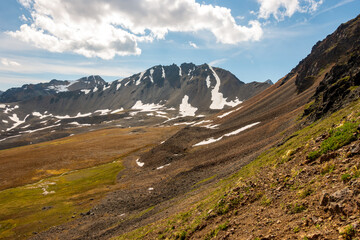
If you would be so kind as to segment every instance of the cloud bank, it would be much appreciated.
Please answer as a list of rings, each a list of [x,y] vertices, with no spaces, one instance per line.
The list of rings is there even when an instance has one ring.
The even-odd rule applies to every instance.
[[[138,55],[142,53],[137,43],[151,42],[157,39],[164,39],[168,32],[183,32],[194,33],[205,30],[212,33],[218,43],[227,44],[235,44],[248,41],[259,41],[263,34],[261,24],[256,20],[252,21],[246,26],[238,25],[228,8],[198,3],[192,0],[77,0],[19,0],[19,3],[29,10],[31,17],[27,23],[22,25],[18,31],[8,32],[9,35],[26,42],[30,43],[39,48],[54,52],[71,52],[83,55],[87,57],[98,57],[104,59],[111,59],[117,56]]]
[[[289,17],[293,16],[296,12],[305,13],[310,13],[315,12],[318,8],[323,2],[323,0],[257,0],[260,6],[258,17],[260,18],[267,19],[272,15],[275,19],[279,21],[284,20],[285,17]]]

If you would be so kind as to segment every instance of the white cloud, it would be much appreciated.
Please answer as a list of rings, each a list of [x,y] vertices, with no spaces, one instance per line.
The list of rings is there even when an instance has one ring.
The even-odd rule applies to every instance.
[[[290,17],[297,12],[306,13],[311,13],[316,11],[323,2],[323,0],[257,0],[260,5],[258,16],[259,18],[268,19],[272,15],[276,20],[281,21],[286,17]]]
[[[30,8],[31,4],[32,4],[32,0],[18,0],[21,5],[22,5],[26,8]]]
[[[227,61],[229,59],[225,58],[220,58],[222,59],[217,59],[210,62],[209,65],[212,66],[218,66]]]
[[[139,42],[150,42],[156,39],[164,39],[168,32],[197,32],[205,30],[211,32],[219,43],[226,44],[235,44],[246,41],[258,41],[262,36],[263,32],[259,21],[250,21],[248,26],[237,25],[235,19],[231,14],[231,10],[227,8],[197,3],[193,0],[110,0],[18,0],[31,14],[31,23],[22,25],[18,31],[7,33],[12,36],[40,48],[53,52],[72,52],[89,57],[99,57],[103,59],[110,59],[117,55],[123,56],[141,54],[141,50],[138,45]]]
[[[2,58],[1,61],[2,65],[6,66],[7,67],[16,67],[22,65],[18,63],[18,62],[10,60],[6,58]]]
[[[17,74],[42,74],[46,73],[55,74],[61,74],[87,76],[92,74],[97,75],[113,77],[122,77],[127,77],[133,74],[140,72],[141,69],[133,69],[124,67],[100,66],[95,62],[93,63],[89,63],[85,65],[82,63],[76,64],[78,63],[69,64],[69,62],[59,61],[54,61],[47,59],[22,57],[18,62],[10,61],[5,58],[1,59],[0,72],[5,72]],[[21,68],[9,68],[9,66],[21,66]]]
[[[22,14],[19,18],[21,21],[25,22],[29,21],[28,20],[24,14]]]
[[[196,44],[190,41],[189,40],[189,45],[192,47],[197,49],[198,47]]]
[[[317,15],[327,12],[342,6],[353,2],[356,0],[344,0],[342,1],[341,1],[334,5],[321,11],[316,14]]]

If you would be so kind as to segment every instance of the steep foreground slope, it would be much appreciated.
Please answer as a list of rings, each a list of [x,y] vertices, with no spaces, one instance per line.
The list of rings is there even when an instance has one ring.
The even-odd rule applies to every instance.
[[[288,239],[355,239],[359,238],[360,178],[360,143],[359,138],[360,124],[359,79],[359,39],[360,19],[359,17],[339,27],[337,31],[314,47],[311,54],[305,59],[287,76],[270,89],[243,104],[242,109],[230,111],[220,126],[232,126],[234,120],[238,122],[245,121],[242,125],[252,122],[265,122],[267,128],[261,128],[261,123],[250,130],[251,134],[243,134],[235,141],[227,140],[235,148],[254,150],[255,142],[251,137],[260,130],[263,136],[256,135],[256,141],[264,142],[263,135],[271,137],[276,145],[263,153],[235,174],[217,183],[212,190],[203,190],[201,199],[184,201],[192,207],[184,206],[181,213],[164,221],[158,222],[124,235],[120,239],[134,238],[155,239]],[[225,140],[221,139],[218,143],[213,143],[226,150],[225,157],[230,148],[226,148]],[[336,54],[331,58],[314,58],[330,54]],[[323,47],[331,40],[333,45],[328,48]],[[249,153],[237,158],[241,162]],[[219,135],[215,135],[211,140],[216,141]],[[284,123],[284,128],[275,128]],[[209,145],[206,151],[213,151]],[[322,66],[318,70],[312,66]],[[242,110],[248,114],[241,115]],[[305,101],[311,102],[304,106]],[[335,46],[341,46],[340,51]]]
[[[240,105],[199,122],[192,123],[161,144],[124,163],[134,167],[118,176],[118,188],[106,196],[100,203],[85,214],[74,216],[74,221],[48,230],[32,238],[37,239],[57,238],[62,239],[105,239],[118,236],[122,239],[142,238],[149,239],[161,238],[198,239],[224,238],[233,239],[330,239],[341,237],[348,240],[357,235],[359,213],[358,206],[359,183],[357,179],[359,165],[358,148],[359,103],[354,96],[358,96],[358,61],[359,17],[339,27],[337,31],[315,46],[309,56],[301,62],[291,73],[263,92]],[[325,98],[337,91],[333,83],[342,85],[347,91],[342,91],[340,98],[325,111],[321,111]],[[314,117],[310,114],[322,112]],[[345,66],[338,71],[339,66]],[[349,84],[342,83],[350,80]]]

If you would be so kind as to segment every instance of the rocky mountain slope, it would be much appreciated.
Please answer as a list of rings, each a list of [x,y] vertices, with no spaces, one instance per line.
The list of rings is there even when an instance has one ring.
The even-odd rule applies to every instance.
[[[283,79],[266,91],[242,104],[243,109],[236,109],[223,113],[223,121],[213,121],[219,125],[220,133],[206,134],[202,141],[192,146],[206,146],[202,154],[210,153],[208,157],[215,156],[214,161],[224,165],[233,157],[234,161],[243,162],[249,158],[255,159],[234,175],[214,185],[212,191],[203,191],[198,200],[193,202],[187,201],[192,207],[181,206],[178,215],[123,235],[119,239],[135,238],[150,239],[158,238],[163,239],[341,239],[356,239],[360,236],[359,229],[360,186],[359,177],[360,150],[359,143],[360,116],[359,87],[359,63],[360,15],[358,17],[339,27],[334,33],[315,45],[310,55],[306,58]],[[236,122],[243,126],[239,132],[249,126],[250,130],[239,134],[231,139],[222,126],[230,128]],[[220,149],[226,149],[225,152],[234,151],[235,146],[240,149],[235,155],[216,156]],[[151,162],[149,154],[144,156],[143,163]],[[271,139],[275,145],[268,144],[264,138]],[[190,129],[181,134],[191,136]],[[241,123],[246,116],[252,121]],[[183,144],[182,149],[188,149],[190,144]],[[217,177],[211,176],[207,181]],[[272,107],[264,108],[271,103]]]
[[[359,102],[351,102],[352,95],[357,93],[357,47],[360,17],[339,27],[336,32],[314,46],[311,54],[306,58],[289,74],[271,87],[237,107],[220,113],[203,121],[194,123],[183,129],[163,143],[144,153],[136,162],[140,168],[138,177],[148,184],[134,184],[132,189],[116,191],[109,195],[87,215],[79,218],[74,222],[52,229],[34,238],[43,240],[47,236],[82,238],[108,238],[117,236],[121,239],[213,239],[332,239],[340,237],[348,239],[358,236],[359,200],[358,172]],[[337,89],[329,82],[339,82],[345,91],[344,98],[337,98],[338,104],[330,105],[330,111],[321,111],[327,96],[336,96]],[[310,117],[301,119],[305,109],[311,113],[322,112],[320,120],[305,128],[314,118]],[[347,63],[336,75],[336,68]]]

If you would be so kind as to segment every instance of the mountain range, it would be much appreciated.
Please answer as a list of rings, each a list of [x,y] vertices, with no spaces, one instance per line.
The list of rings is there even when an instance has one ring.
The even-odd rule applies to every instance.
[[[0,97],[1,106],[0,118],[1,124],[0,129],[4,145],[10,137],[40,131],[44,128],[62,128],[65,124],[69,127],[87,126],[118,119],[123,127],[129,126],[140,125],[139,120],[144,121],[145,115],[149,120],[145,124],[168,120],[183,117],[201,117],[237,105],[271,86],[272,82],[259,83],[255,82],[245,84],[228,71],[205,64],[199,66],[185,63],[179,66],[175,65],[165,66],[158,65],[142,72],[123,79],[107,83],[99,76],[91,76],[72,81],[53,80],[47,83],[34,84],[26,84],[19,88],[12,88],[4,92]]]

